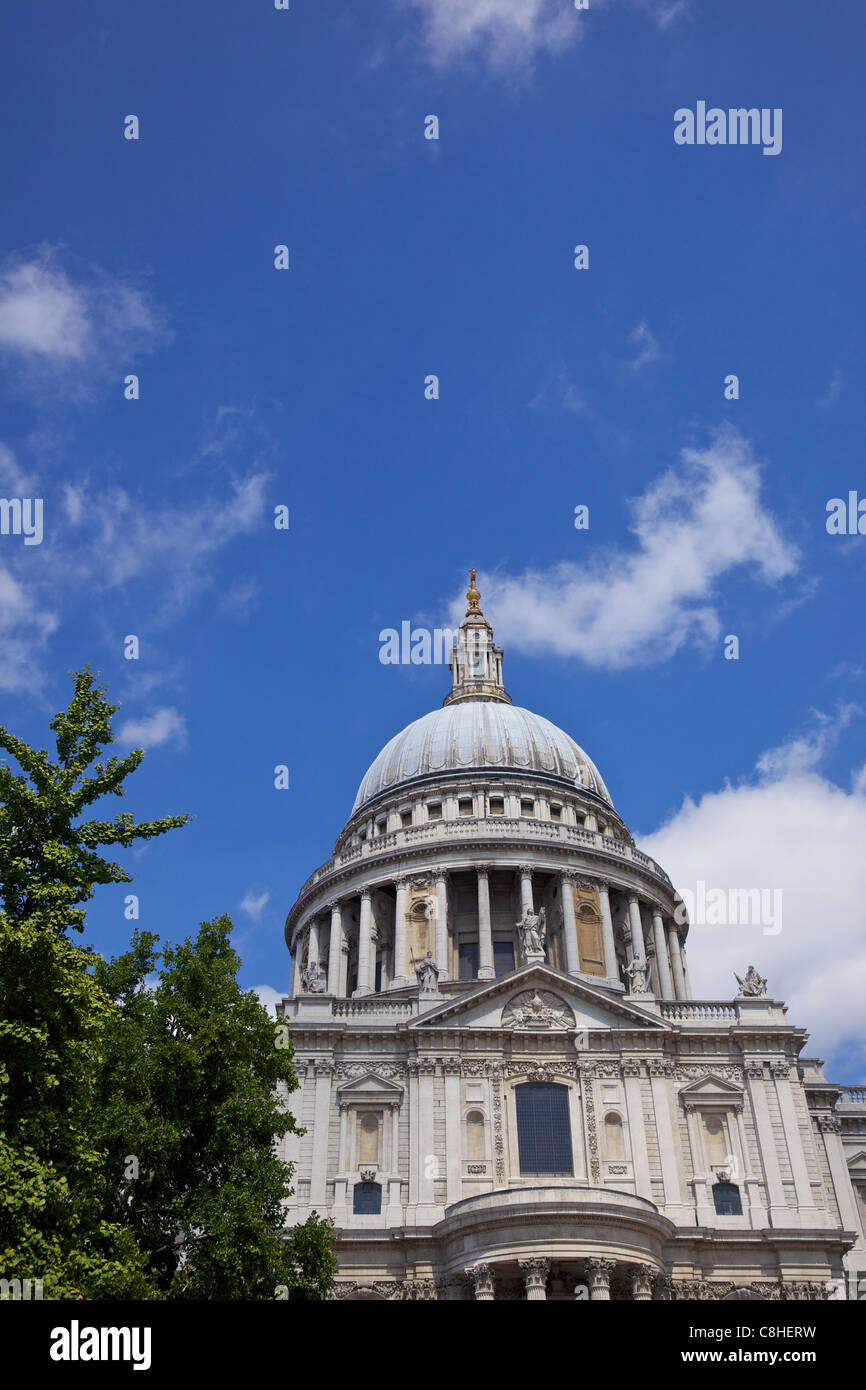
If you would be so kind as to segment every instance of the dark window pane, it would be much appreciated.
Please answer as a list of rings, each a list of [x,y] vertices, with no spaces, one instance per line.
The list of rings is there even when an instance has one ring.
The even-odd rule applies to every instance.
[[[382,983],[382,961],[380,957],[376,962],[375,969],[375,975],[374,988],[376,992],[381,991]]]
[[[500,976],[506,974],[515,969],[513,944],[509,941],[493,941],[495,975]]]
[[[459,979],[464,980],[476,979],[478,967],[478,942],[460,942],[458,947],[459,963]]]
[[[520,1085],[515,1091],[519,1146],[520,1168],[521,1174],[556,1174],[569,1175],[573,1173],[572,1151],[567,1088],[563,1085],[532,1082]]]
[[[355,1183],[353,1191],[353,1214],[381,1214],[381,1184],[373,1182]]]
[[[727,1183],[718,1183],[713,1186],[713,1196],[716,1215],[742,1215],[742,1207],[739,1189],[736,1185]]]

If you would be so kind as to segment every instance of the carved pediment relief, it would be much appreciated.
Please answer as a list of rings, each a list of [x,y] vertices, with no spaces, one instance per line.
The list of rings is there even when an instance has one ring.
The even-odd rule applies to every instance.
[[[568,1004],[556,994],[540,990],[527,990],[516,995],[503,1009],[502,1026],[521,1030],[542,1031],[574,1028],[575,1016]]]
[[[400,1105],[404,1094],[403,1087],[373,1072],[369,1072],[362,1076],[346,1082],[337,1087],[337,1097],[341,1104],[359,1104],[376,1102],[382,1104]]]
[[[682,1087],[678,1093],[687,1107],[698,1106],[743,1106],[743,1088],[712,1073],[707,1074]]]

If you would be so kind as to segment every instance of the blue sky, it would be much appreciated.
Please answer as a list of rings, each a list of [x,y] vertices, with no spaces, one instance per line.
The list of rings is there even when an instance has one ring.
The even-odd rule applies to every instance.
[[[132,858],[143,926],[175,939],[223,910],[234,914],[245,984],[284,991],[289,977],[281,923],[301,882],[330,852],[366,767],[391,734],[442,701],[447,670],[380,665],[378,633],[405,620],[447,623],[473,564],[505,658],[511,696],[566,728],[597,762],[622,815],[678,882],[784,889],[784,929],[693,927],[688,949],[697,994],[730,998],[733,974],[754,960],[839,1080],[866,1078],[862,1000],[866,986],[864,537],[826,534],[826,501],[866,486],[862,463],[863,9],[783,3],[610,0],[579,13],[564,0],[384,0],[375,6],[294,0],[286,13],[261,0],[121,7],[82,3],[8,11],[0,22],[3,199],[0,203],[0,478],[3,495],[44,498],[43,544],[0,535],[0,687],[4,722],[38,744],[69,690],[65,672],[89,660],[124,704],[118,723],[149,752],[127,801],[141,817],[190,810],[196,821]],[[783,150],[675,145],[673,112],[697,104],[783,109]],[[125,946],[122,888],[101,890],[89,915],[89,938],[106,953]],[[275,764],[289,765],[290,791],[273,790]],[[123,660],[123,638],[140,637],[140,661]],[[740,660],[723,659],[725,635],[740,637]],[[140,376],[140,400],[124,400],[126,374]],[[589,246],[589,270],[573,269],[574,245]],[[276,505],[290,507],[289,532],[273,529]],[[289,246],[290,270],[274,270],[274,246]],[[740,399],[723,399],[726,374],[739,375]],[[140,140],[122,138],[126,115],[139,116]],[[572,524],[578,503],[590,507],[588,531]],[[424,399],[427,374],[439,376],[439,400]],[[423,138],[427,115],[439,116],[439,140]]]

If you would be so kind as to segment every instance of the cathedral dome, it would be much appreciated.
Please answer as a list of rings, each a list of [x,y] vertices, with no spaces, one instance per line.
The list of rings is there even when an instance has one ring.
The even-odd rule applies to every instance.
[[[432,775],[477,770],[514,770],[562,778],[597,795],[612,807],[612,800],[596,767],[584,751],[563,731],[548,720],[524,708],[492,699],[468,699],[451,703],[416,720],[387,743],[364,776],[355,799],[353,815],[367,803],[402,784]]]

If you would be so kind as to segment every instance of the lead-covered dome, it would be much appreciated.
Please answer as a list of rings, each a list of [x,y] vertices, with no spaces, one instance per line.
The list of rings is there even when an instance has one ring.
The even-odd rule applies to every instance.
[[[392,791],[399,785],[435,774],[473,770],[517,770],[562,778],[599,796],[612,807],[612,800],[595,764],[570,736],[546,719],[526,709],[495,700],[469,699],[449,704],[414,721],[385,745],[363,778],[356,797],[352,815],[380,794]]]

